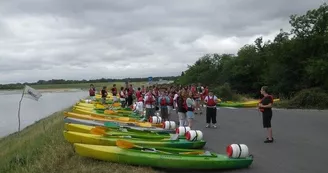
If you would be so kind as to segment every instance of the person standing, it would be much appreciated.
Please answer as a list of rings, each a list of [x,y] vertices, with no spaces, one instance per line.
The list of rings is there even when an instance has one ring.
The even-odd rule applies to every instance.
[[[161,118],[162,116],[162,121],[164,122],[169,120],[168,108],[168,104],[170,101],[169,97],[166,95],[166,91],[163,91],[161,95],[161,96],[158,97],[158,101],[160,110]]]
[[[90,84],[89,95],[91,100],[94,100],[95,98],[96,90],[93,84]]]
[[[144,98],[144,103],[146,111],[145,120],[147,120],[151,117],[155,115],[155,105],[156,101],[154,96],[152,94],[152,89],[150,88],[148,92],[148,94],[147,92]]]
[[[186,114],[188,122],[188,126],[191,128],[192,128],[194,117],[194,111],[196,104],[193,98],[193,92],[191,91],[190,90],[189,95],[186,100],[186,104],[187,110]]]
[[[263,96],[264,96],[259,103],[258,108],[259,106],[259,111],[262,112],[263,128],[266,128],[267,130],[268,136],[264,143],[272,143],[274,140],[272,136],[272,129],[271,124],[272,114],[273,98],[272,96],[268,94],[268,87],[266,86],[262,86],[260,91]]]
[[[213,128],[217,128],[217,124],[216,126],[217,121],[216,118],[217,114],[217,110],[216,105],[218,101],[218,98],[212,93],[214,92],[209,92],[209,95],[204,98],[204,101],[206,105],[206,128],[209,128],[212,122]]]
[[[119,95],[120,97],[121,107],[124,108],[125,108],[126,102],[126,96],[125,91],[123,86],[122,88],[121,86]]]
[[[102,104],[106,104],[106,99],[108,94],[107,89],[106,85],[105,87],[104,85],[102,90],[101,90]]]
[[[177,105],[176,109],[178,113],[179,122],[179,126],[182,127],[187,126],[186,113],[187,111],[185,99],[186,99],[186,94],[185,94],[186,92],[182,90],[181,89],[178,93],[178,95],[176,99]]]
[[[111,88],[111,92],[113,96],[113,102],[116,102],[117,100],[117,91],[116,84],[113,84],[113,87]]]

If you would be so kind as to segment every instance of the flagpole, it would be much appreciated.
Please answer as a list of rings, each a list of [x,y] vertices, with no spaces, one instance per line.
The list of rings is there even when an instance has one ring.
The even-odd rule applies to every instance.
[[[20,131],[20,115],[21,103],[23,99],[25,91],[26,85],[23,89],[22,95],[20,101],[19,102],[18,115],[18,125],[19,123],[18,127],[18,131]]]

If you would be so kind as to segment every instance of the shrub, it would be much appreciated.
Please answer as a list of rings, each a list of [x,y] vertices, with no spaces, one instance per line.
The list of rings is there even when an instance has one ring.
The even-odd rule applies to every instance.
[[[286,103],[284,104],[289,108],[310,108],[323,109],[328,108],[328,93],[323,90],[319,88],[312,88],[310,89],[306,89],[302,90],[295,94],[295,96]]]

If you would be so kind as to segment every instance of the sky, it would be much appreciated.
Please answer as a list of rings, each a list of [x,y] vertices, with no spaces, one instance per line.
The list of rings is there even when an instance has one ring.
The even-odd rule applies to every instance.
[[[307,10],[319,7],[323,0],[228,0],[98,0],[0,0],[0,84],[23,82],[35,82],[39,80],[62,79],[71,79],[75,80],[105,78],[117,78],[179,75],[204,54],[211,53],[227,53],[236,54],[241,47],[246,44],[253,44],[255,39],[261,36],[266,40],[272,40],[282,27],[285,31],[290,31],[289,18],[290,14],[305,14]]]

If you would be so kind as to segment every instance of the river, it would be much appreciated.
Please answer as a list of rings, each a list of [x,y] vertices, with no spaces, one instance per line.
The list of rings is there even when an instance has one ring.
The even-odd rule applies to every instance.
[[[34,123],[34,122],[46,117],[58,111],[62,110],[71,106],[79,100],[88,96],[88,92],[79,90],[69,90],[71,91],[42,92],[41,98],[37,101],[28,98],[24,98],[21,105],[21,111],[20,115],[21,119],[21,129],[22,129]],[[21,97],[21,91],[0,91],[0,111],[1,109],[0,118],[0,138],[1,138],[17,131],[18,129],[18,111],[19,101]]]

